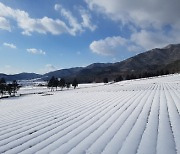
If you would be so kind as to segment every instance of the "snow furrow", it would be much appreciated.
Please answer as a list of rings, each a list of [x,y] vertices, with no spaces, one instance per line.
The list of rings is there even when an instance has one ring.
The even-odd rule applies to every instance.
[[[67,111],[72,108],[73,108],[77,107],[73,105],[74,104],[78,104],[78,106],[77,106],[78,108],[80,104],[75,102],[72,102],[72,104],[69,103],[63,101],[60,105],[58,104],[54,105],[53,103],[53,105],[48,102],[47,103],[48,106],[45,106],[47,105],[43,103],[43,108],[40,106],[37,107],[37,111],[36,108],[33,108],[33,110],[27,113],[28,112],[26,112],[22,114],[21,112],[15,117],[13,116],[13,120],[14,118],[18,119],[16,121],[15,123],[14,120],[10,123],[8,124],[9,121],[10,122],[10,118],[6,119],[5,120],[5,124],[6,126],[2,126],[5,128],[2,129],[6,129],[5,127],[9,125],[17,127],[15,126],[17,126],[25,124],[26,125],[30,125],[28,124],[27,124],[26,120],[30,121],[28,122],[36,120],[38,116],[44,115],[46,116],[47,111],[52,114],[54,113],[54,109],[58,110],[59,112],[64,110]],[[74,100],[75,101],[79,102],[78,101],[78,100]],[[79,100],[81,102],[84,100]],[[63,103],[63,107],[62,109],[62,105]],[[82,107],[85,105],[84,103]],[[85,99],[88,100],[88,99],[89,98]],[[62,100],[57,100],[60,101]],[[67,103],[67,107],[66,104],[66,103]],[[59,108],[61,109],[56,109]],[[47,116],[49,116],[48,114]],[[3,117],[4,119],[4,116]],[[8,119],[8,122],[7,121]]]
[[[58,135],[59,133],[61,137],[65,136],[65,134],[70,132],[79,125],[83,124],[86,120],[87,122],[88,116],[86,115],[92,115],[92,116],[97,113],[96,112],[97,109],[105,108],[110,105],[106,103],[108,105],[103,105],[105,104],[103,101],[101,105],[101,103],[97,106],[92,108],[90,111],[86,110],[85,109],[83,113],[78,113],[82,116],[78,117],[75,117],[74,121],[73,118],[71,121],[64,124],[57,123],[57,125],[55,122],[54,126],[50,126],[50,128],[45,128],[37,132],[33,133],[30,137],[28,136],[26,140],[26,141],[28,144],[22,145],[24,146],[17,147],[11,150],[12,151],[16,150],[17,151],[21,151],[28,147],[31,147],[36,144],[32,143],[34,142],[28,143],[27,141],[29,140],[33,140],[36,136],[40,136],[41,137],[37,139],[38,141],[44,139],[48,138],[49,137],[53,139],[58,137]],[[22,144],[25,138],[21,138]],[[50,142],[54,142],[49,139],[48,140]],[[47,146],[45,145],[41,144],[44,146]],[[97,104],[99,103],[97,102],[96,102]],[[62,132],[59,131],[63,130],[62,131]],[[91,118],[90,116],[89,118]],[[12,144],[14,144],[13,142]],[[108,100],[107,101],[108,103]],[[74,128],[71,128],[72,127]]]
[[[138,102],[141,98],[143,94],[141,95],[142,92],[138,92],[134,97],[130,97],[130,99],[128,99],[124,106],[119,110],[120,114],[120,115],[108,129],[93,143],[86,151],[88,153],[101,153],[110,140],[112,139],[116,132],[117,132],[124,122],[128,117],[130,113],[134,110]]]
[[[155,154],[156,152],[157,137],[158,131],[158,127],[159,111],[159,86],[157,90],[155,90],[155,94],[152,105],[150,113],[148,120],[148,122],[146,126],[146,128],[144,132],[138,148],[137,153],[138,154]]]
[[[169,90],[169,86],[166,90],[165,88],[165,92],[167,101],[169,116],[171,124],[171,128],[173,132],[173,135],[175,142],[177,153],[180,153],[180,132],[179,134],[180,126],[180,115],[178,113],[175,103],[171,94],[172,94],[172,93],[171,89],[169,92],[168,88]]]
[[[157,148],[156,150],[157,154],[176,154],[175,143],[173,137],[173,136],[169,119],[168,112],[167,101],[165,95],[164,88],[165,90],[164,84],[161,85],[160,101],[160,105],[159,122],[158,135],[157,144]]]
[[[60,91],[55,91],[50,93],[51,95],[42,96],[41,94],[29,95],[5,99],[0,99],[0,153],[13,154],[44,154],[49,153],[56,154],[115,154],[113,153],[125,154],[180,154],[180,74],[155,77],[124,81],[117,83],[109,84],[105,85],[101,84],[92,84],[80,86],[82,88]],[[23,93],[28,93],[29,89],[24,88],[20,90]],[[33,93],[43,89],[33,88]]]
[[[121,115],[125,110],[125,109],[131,105],[132,105],[129,100],[133,98],[136,94],[133,93],[130,97],[126,97],[123,101],[122,100],[116,108],[117,108],[116,112],[114,112],[114,114],[110,117],[101,125],[87,137],[80,141],[72,150],[68,152],[68,154],[72,154],[76,153],[81,154],[85,153],[86,149],[87,149],[101,137],[103,133],[104,134],[107,131],[110,126],[111,128],[111,124],[112,126],[113,124]],[[121,107],[118,106],[121,105]],[[101,145],[102,147],[102,144]]]
[[[59,147],[63,144],[70,140],[71,139],[76,136],[84,130],[89,128],[88,127],[92,125],[104,115],[112,108],[115,108],[113,107],[119,103],[114,100],[115,102],[115,103],[110,101],[108,106],[102,108],[98,110],[97,109],[97,113],[92,115],[93,116],[89,115],[90,116],[84,117],[88,120],[84,120],[86,121],[80,125],[79,125],[75,127],[77,129],[71,129],[71,131],[67,133],[68,134],[60,138],[53,142],[53,144],[48,145],[48,146],[41,150],[36,153],[47,153],[48,151],[52,151]],[[118,100],[118,98],[115,99]],[[61,131],[60,134],[62,133]]]
[[[103,151],[102,153],[105,154],[114,153],[118,153],[118,152],[121,147],[123,143],[123,142],[131,130],[136,121],[140,114],[145,103],[144,103],[147,99],[149,95],[149,91],[144,92],[146,93],[141,93],[143,94],[138,101],[139,102],[137,106],[132,113],[128,118],[123,124],[116,134],[115,135],[107,145]]]
[[[143,135],[148,119],[148,118],[150,111],[153,100],[155,94],[155,90],[153,89],[151,93],[149,95],[148,99],[146,101],[145,105],[144,105],[142,110],[136,122],[131,131],[126,138],[123,144],[122,143],[122,147],[118,153],[120,154],[129,153],[136,153],[139,145],[140,140],[141,142],[142,136]],[[131,147],[128,146],[131,145]]]
[[[84,107],[74,107],[73,110],[75,111],[71,111],[68,115],[68,113],[70,109],[64,113],[63,111],[62,113],[60,109],[60,112],[57,110],[56,114],[55,114],[48,112],[47,116],[41,118],[37,118],[37,119],[33,121],[33,124],[30,120],[30,124],[28,119],[27,123],[26,121],[27,125],[21,125],[19,127],[19,125],[13,129],[8,129],[0,133],[5,134],[5,135],[0,136],[1,141],[3,139],[5,139],[9,137],[13,137],[11,136],[19,134],[23,132],[24,134],[24,131],[28,131],[27,134],[28,134],[32,131],[30,130],[33,126],[34,129],[37,125],[37,127],[40,125],[42,125],[43,128],[46,126],[44,125],[50,125],[51,122],[52,124],[52,120],[54,120],[58,122],[56,119],[58,119],[60,121],[66,119],[66,118],[76,114],[80,115],[79,113],[84,110]],[[88,106],[90,108],[94,108],[91,106],[95,103],[88,103],[91,105],[87,105],[86,108],[87,110]],[[48,124],[48,121],[50,123]],[[63,115],[61,116],[58,115]],[[54,118],[55,116],[55,120]],[[21,127],[23,126],[23,128]],[[0,144],[1,146],[1,142]],[[49,120],[48,119],[49,117]]]
[[[65,123],[64,121],[61,122],[60,120],[60,123],[54,123],[54,127],[53,125],[50,125],[50,127],[47,127],[43,129],[41,129],[38,131],[32,134],[28,134],[27,136],[23,136],[23,137],[16,140],[13,141],[15,142],[12,142],[8,143],[5,147],[9,147],[7,148],[6,148],[7,150],[10,146],[12,148],[22,144],[27,141],[35,137],[35,136],[39,136],[39,135],[47,132],[54,128],[56,128],[58,126],[63,126],[64,123],[64,127],[61,129],[63,129],[69,126],[71,123],[74,124],[73,121],[74,123],[73,119],[76,119],[74,120],[79,122],[78,119],[79,121],[81,117],[84,118],[82,117],[84,112],[85,114],[89,115],[86,113],[94,113],[94,112],[96,108],[92,107],[92,109],[88,111],[88,109],[86,112],[86,110],[82,113],[79,113],[80,117],[79,119],[78,116],[74,115],[68,119],[65,119]],[[0,152],[3,151],[7,151],[4,148],[4,146],[1,146],[0,148]],[[98,107],[98,108],[103,107],[103,105],[99,106]],[[70,121],[69,123],[67,122]],[[17,141],[19,142],[16,142]]]

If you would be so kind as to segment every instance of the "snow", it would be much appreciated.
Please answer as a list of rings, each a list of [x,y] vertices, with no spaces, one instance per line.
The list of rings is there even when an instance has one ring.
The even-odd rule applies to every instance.
[[[32,94],[19,97],[0,99],[0,153],[13,154],[21,153],[24,154],[44,154],[48,153],[57,154],[85,154],[83,153],[92,154],[137,154],[150,154],[154,153],[161,154],[180,154],[180,74],[162,76],[146,79],[140,79],[120,82],[112,84],[85,84],[81,85],[76,89],[71,88],[68,90],[50,92],[50,90],[44,87],[34,87],[30,86],[22,88],[18,94]]]

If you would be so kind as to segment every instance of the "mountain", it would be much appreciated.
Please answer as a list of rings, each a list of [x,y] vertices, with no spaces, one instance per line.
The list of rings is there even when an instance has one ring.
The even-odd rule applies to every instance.
[[[172,70],[174,72],[180,72],[180,60],[176,60],[178,61],[175,61],[167,65],[166,66],[167,71],[168,70]]]
[[[180,44],[171,44],[163,48],[157,48],[144,52],[120,62],[112,63],[95,63],[90,65],[86,67],[78,67],[66,69],[63,69],[47,73],[43,75],[41,75],[33,73],[22,73],[14,75],[12,75],[0,74],[0,78],[3,77],[7,80],[12,80],[16,79],[17,80],[26,79],[41,78],[47,80],[53,76],[60,78],[64,78],[67,80],[72,81],[73,78],[77,78],[79,82],[91,82],[95,81],[98,82],[102,82],[103,78],[108,77],[111,81],[120,75],[124,76],[128,74],[132,74],[132,73],[136,75],[145,72],[154,72],[162,70],[171,72],[175,72],[180,71]]]
[[[84,67],[74,67],[76,68],[63,69],[47,73],[42,76],[46,79],[52,78],[51,77],[53,76],[61,78],[65,78],[71,76],[71,77],[75,77],[83,68]]]
[[[34,73],[18,73],[20,74],[8,75],[4,74],[0,74],[0,78],[3,78],[8,81],[17,80],[28,80],[37,78],[41,78],[42,76],[42,75]]]
[[[164,48],[158,49],[160,48],[156,48],[143,53],[141,53],[133,57],[132,57],[120,62],[110,64],[106,64],[90,65],[92,67],[87,67],[80,71],[78,75],[77,74],[77,78],[80,78],[80,80],[87,81],[91,80],[96,81],[102,81],[103,77],[107,77],[112,80],[116,78],[117,76],[121,75],[125,76],[127,74],[132,74],[130,73],[139,74],[145,72],[154,72],[162,70],[165,70],[172,71],[177,64],[178,60],[180,60],[180,44],[173,44],[169,45]],[[174,69],[177,70],[177,69],[178,68]]]
[[[164,66],[169,64],[177,60],[180,60],[180,44],[176,44],[178,45],[168,45],[167,47],[160,49],[159,48],[153,49],[149,51],[139,54],[126,60],[121,62],[115,63],[115,66],[119,67],[119,70],[124,71],[140,70],[140,69],[144,71],[146,70],[150,70],[160,66],[160,67],[164,65]]]

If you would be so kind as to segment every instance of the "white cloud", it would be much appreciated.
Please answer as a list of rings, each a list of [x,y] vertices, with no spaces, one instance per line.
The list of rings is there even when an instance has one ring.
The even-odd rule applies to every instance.
[[[61,11],[62,7],[60,4],[56,4],[55,3],[54,8],[56,11]]]
[[[31,49],[27,49],[27,53],[28,52],[32,54],[40,54],[45,55],[46,53],[46,52],[40,49],[30,48]]]
[[[92,24],[91,19],[91,15],[81,7],[79,10],[81,18],[82,18],[82,22],[80,22],[74,17],[70,11],[64,8],[60,5],[59,4],[55,4],[54,9],[59,12],[60,12],[63,17],[68,21],[69,25],[71,28],[70,30],[71,34],[75,35],[78,32],[83,32],[85,28],[90,29],[92,31],[94,31],[97,27],[96,25]]]
[[[98,54],[108,56],[112,56],[118,54],[116,53],[125,52],[136,52],[136,53],[141,52],[145,49],[143,48],[145,47],[149,44],[144,44],[144,46],[143,45],[143,41],[145,42],[149,40],[142,39],[144,38],[138,40],[139,42],[138,44],[136,43],[137,39],[135,35],[130,39],[127,39],[120,36],[107,37],[107,38],[96,41],[93,41],[89,46],[92,52]],[[138,36],[138,33],[137,34]]]
[[[142,48],[145,50],[157,47],[162,47],[170,43],[180,43],[180,22],[179,18],[180,10],[180,1],[178,0],[171,1],[167,0],[152,0],[148,1],[136,0],[135,2],[124,0],[113,0],[109,1],[105,0],[85,0],[91,10],[100,13],[117,22],[122,26],[127,27],[132,31],[132,35],[129,37],[129,41]],[[128,49],[131,50],[132,47]]]
[[[129,45],[128,47],[127,45],[127,50],[131,52],[141,52],[143,50],[142,47],[141,47],[137,45]]]
[[[14,44],[10,43],[9,43],[4,42],[3,45],[10,48],[15,49],[16,49],[16,46]]]
[[[46,64],[45,68],[47,72],[54,71],[57,69],[54,65],[50,64]]]
[[[71,35],[75,35],[84,31],[85,29],[86,28],[91,30],[91,31],[95,30],[96,26],[92,24],[90,20],[92,18],[87,13],[81,14],[81,15],[83,22],[78,22],[78,20],[74,17],[70,11],[62,7],[61,5],[57,4],[54,7],[55,10],[61,13],[61,16],[68,22],[66,23],[65,21],[58,19],[54,19],[44,16],[46,17],[38,18],[31,18],[29,14],[23,10],[15,9],[12,8],[7,6],[0,2],[0,29],[11,31],[11,27],[9,21],[10,20],[14,20],[19,28],[22,29],[22,34],[30,36],[34,32],[40,33],[41,34],[45,34],[49,33],[53,35],[59,35],[63,33],[67,33]]]
[[[93,31],[98,27],[91,22],[92,17],[91,16],[86,10],[82,9],[80,9],[80,12],[82,20],[83,20],[81,24],[82,24],[82,26],[91,30],[92,31]]]
[[[142,27],[152,25],[156,27],[157,26],[162,26],[168,24],[174,24],[179,23],[180,25],[179,19],[180,9],[180,1],[178,0],[174,0],[173,2],[168,0],[154,0],[148,1],[136,0],[136,2],[129,1],[125,0],[113,0],[109,1],[105,0],[85,0],[89,6],[91,10],[95,10],[95,9],[107,15],[112,19],[114,20],[118,20],[124,23],[128,23],[131,22],[137,24],[137,26]]]
[[[58,35],[64,33],[68,33],[72,35],[75,35],[75,33],[72,33],[73,29],[72,29],[66,25],[66,23],[59,19],[54,19],[47,17],[39,18],[31,18],[27,12],[17,9],[13,9],[7,6],[0,2],[0,14],[1,20],[5,20],[5,18],[7,19],[15,20],[17,23],[18,27],[22,29],[23,30],[22,33],[24,35],[30,35],[34,32],[39,32],[37,33],[45,34],[50,33],[54,35]],[[7,24],[7,20],[6,20],[6,24]]]
[[[108,56],[109,55],[113,55],[118,52],[119,52],[120,47],[124,46],[128,43],[127,40],[119,36],[116,36],[112,37],[108,37],[104,39],[96,41],[94,41],[90,44],[90,48],[92,51],[93,52],[99,54]]]
[[[55,10],[60,12],[63,17],[68,21],[69,25],[71,28],[70,30],[73,35],[77,34],[75,33],[78,32],[82,32],[83,30],[81,26],[78,22],[77,20],[72,14],[69,10],[67,10],[60,5],[58,4],[55,5]]]
[[[180,37],[173,36],[173,34],[164,34],[163,32],[159,31],[154,32],[150,31],[142,30],[139,32],[133,33],[131,36],[131,41],[135,43],[137,45],[142,47],[143,49],[148,50],[156,47],[157,48],[161,48],[167,45],[168,44],[175,43],[179,43],[180,41]],[[178,34],[177,32],[178,36],[180,33]]]
[[[0,29],[4,30],[11,31],[11,27],[8,20],[5,18],[0,16]]]
[[[90,47],[91,51],[97,54],[108,56],[111,55],[115,55],[116,53],[120,53],[122,49],[126,51],[127,52],[140,52],[149,50],[155,48],[160,48],[164,47],[168,44],[175,43],[179,43],[180,41],[180,37],[175,37],[179,35],[180,35],[180,33],[176,33],[176,34],[173,33],[169,34],[165,34],[160,31],[153,32],[151,31],[142,30],[139,32],[133,32],[129,40],[120,36],[107,37],[107,38],[92,42],[89,47]]]
[[[46,17],[41,18],[43,19],[30,19],[25,22],[26,21],[22,21],[19,25],[23,30],[24,28],[24,31],[22,33],[26,35],[31,35],[32,32],[37,32],[43,34],[45,34],[50,33],[54,35],[58,35],[63,33],[67,33],[68,32],[68,28],[65,23],[58,19],[54,20],[50,18]]]
[[[37,72],[41,74],[49,73],[49,72],[57,70],[57,69],[54,65],[50,64],[46,64],[44,67],[44,68],[41,69]],[[60,69],[59,67],[58,69]]]

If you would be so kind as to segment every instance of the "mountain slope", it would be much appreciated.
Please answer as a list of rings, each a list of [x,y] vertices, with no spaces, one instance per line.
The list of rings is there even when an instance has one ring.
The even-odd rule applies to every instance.
[[[60,78],[65,78],[68,80],[73,80],[71,79],[76,78],[81,82],[89,82],[98,81],[96,82],[102,81],[103,77],[107,77],[111,80],[115,79],[116,77],[120,75],[124,75],[134,73],[136,74],[144,72],[154,72],[162,69],[164,70],[168,70],[172,72],[175,72],[171,70],[179,71],[180,69],[174,67],[180,66],[179,65],[178,61],[180,60],[180,44],[171,44],[161,49],[157,48],[156,48],[127,59],[123,61],[115,63],[95,63],[90,65],[86,67],[77,67],[68,69],[64,69],[51,72],[42,75],[31,73],[23,73],[14,75],[10,75],[0,74],[0,78],[3,77],[8,80],[14,80],[29,79],[42,77],[44,79],[48,79],[52,77],[53,76]]]
[[[179,72],[180,70],[180,60],[176,60],[178,61],[175,61],[167,65],[166,68],[168,70],[172,70],[172,72]]]
[[[168,45],[167,47],[160,49],[157,48],[137,55],[121,62],[105,65],[102,64],[98,66],[94,65],[94,67],[87,67],[82,70],[81,71],[78,75],[78,78],[82,78],[83,76],[83,80],[102,80],[103,77],[109,77],[111,80],[119,75],[125,75],[131,73],[141,73],[146,71],[151,72],[156,71],[162,69],[168,69],[168,68],[172,70],[174,68],[168,66],[176,61],[180,60],[180,44],[175,44],[177,45]]]
[[[55,71],[47,73],[43,75],[44,77],[44,78],[48,79],[53,76],[61,78],[69,77],[70,76],[74,77],[84,68],[80,67],[74,67],[76,68],[64,69]]]
[[[8,75],[4,74],[0,74],[0,78],[3,78],[8,81],[17,80],[28,80],[37,78],[41,78],[42,76],[42,75],[34,73],[18,73],[20,74]]]
[[[170,45],[164,48],[160,49],[157,48],[140,54],[130,58],[124,61],[116,63],[114,65],[123,71],[139,70],[140,69],[144,70],[148,70],[152,68],[153,71],[154,67],[152,66],[161,66],[169,64],[177,60],[180,60],[180,44],[176,44],[178,45]]]

